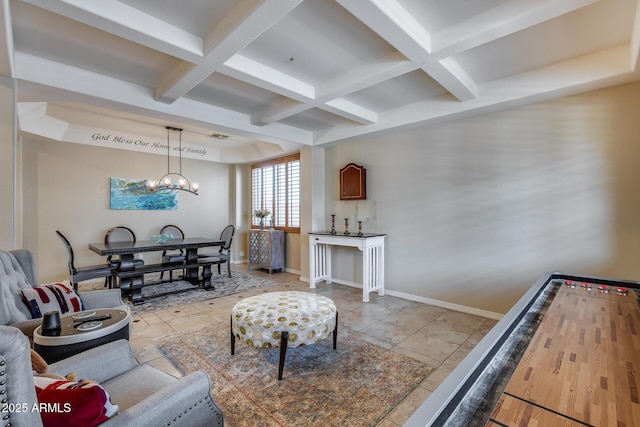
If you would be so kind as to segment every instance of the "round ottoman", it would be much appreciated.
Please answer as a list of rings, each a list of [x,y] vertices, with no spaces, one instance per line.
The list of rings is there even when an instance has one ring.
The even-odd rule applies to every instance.
[[[287,348],[313,344],[326,338],[333,332],[333,348],[336,349],[337,341],[337,321],[338,315],[336,307],[332,300],[324,296],[312,293],[292,291],[267,293],[247,298],[239,302],[232,308],[231,319],[231,355],[235,353],[235,342],[236,338],[251,346],[261,348],[280,348],[280,354],[278,378],[281,381]]]

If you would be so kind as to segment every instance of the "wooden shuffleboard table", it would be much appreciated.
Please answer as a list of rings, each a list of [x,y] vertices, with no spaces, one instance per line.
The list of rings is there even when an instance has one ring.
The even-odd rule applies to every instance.
[[[490,427],[519,426],[593,426],[640,427],[640,284],[636,282],[553,273],[544,276],[494,328],[407,422],[404,426],[485,426]]]

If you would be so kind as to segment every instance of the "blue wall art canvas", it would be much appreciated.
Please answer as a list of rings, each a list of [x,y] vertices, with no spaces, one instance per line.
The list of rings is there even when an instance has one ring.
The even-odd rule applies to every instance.
[[[146,184],[146,180],[115,178],[110,178],[110,209],[115,210],[177,210],[178,206],[178,190],[171,190],[149,191]]]

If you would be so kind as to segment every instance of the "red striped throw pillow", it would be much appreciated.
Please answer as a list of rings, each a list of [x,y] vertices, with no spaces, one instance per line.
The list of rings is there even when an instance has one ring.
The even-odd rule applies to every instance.
[[[34,377],[38,403],[37,407],[28,408],[32,410],[36,410],[40,413],[44,427],[93,427],[118,414],[119,407],[111,402],[107,391],[96,383],[87,381],[75,382],[44,377]]]
[[[25,302],[33,318],[40,318],[45,313],[51,311],[58,311],[62,315],[82,311],[83,307],[81,299],[71,287],[61,283],[46,285],[30,289],[23,289],[22,292]]]

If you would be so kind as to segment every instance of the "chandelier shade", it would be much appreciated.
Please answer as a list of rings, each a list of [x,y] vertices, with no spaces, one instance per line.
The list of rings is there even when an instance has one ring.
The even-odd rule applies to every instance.
[[[183,129],[167,126],[167,173],[158,180],[147,180],[147,187],[150,191],[171,190],[179,190],[188,192],[192,194],[198,195],[199,188],[199,184],[196,182],[191,183],[182,173],[182,143],[181,138]],[[170,149],[171,151],[170,135],[172,131],[179,133],[179,168],[178,172],[171,172],[170,167]]]

